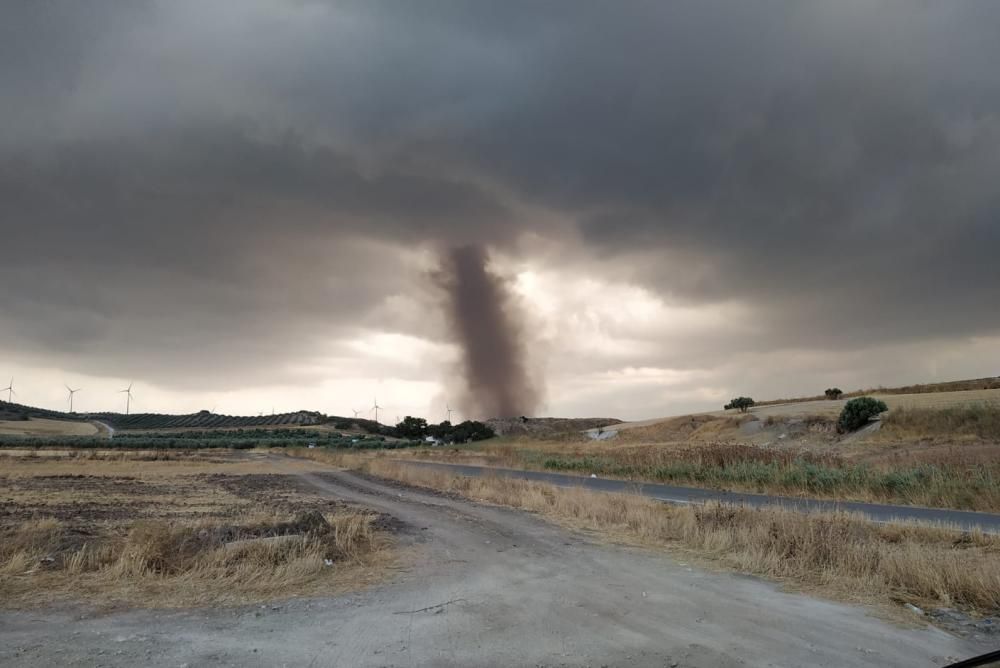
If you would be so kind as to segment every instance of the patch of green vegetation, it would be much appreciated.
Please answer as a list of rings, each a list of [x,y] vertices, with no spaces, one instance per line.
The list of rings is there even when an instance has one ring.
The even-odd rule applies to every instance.
[[[839,498],[874,499],[896,502],[984,510],[1000,510],[1000,475],[997,468],[980,465],[960,469],[928,464],[888,470],[862,465],[833,466],[797,459],[788,462],[747,459],[719,463],[682,459],[654,466],[638,466],[598,457],[549,457],[543,462],[544,469],[581,472],[660,482],[683,483],[724,488],[748,490],[764,493],[790,493]]]
[[[868,423],[871,419],[888,410],[887,406],[883,401],[870,397],[860,397],[849,400],[842,409],[837,425],[839,431],[843,433],[857,430]]]
[[[424,442],[413,440],[390,440],[382,436],[369,435],[353,436],[316,430],[248,429],[250,430],[218,431],[154,432],[141,434],[119,433],[112,439],[99,437],[41,436],[24,437],[18,436],[0,436],[0,448],[48,448],[121,449],[191,449],[222,448],[235,449],[305,447],[311,445],[317,447],[341,449],[395,449],[423,446]]]

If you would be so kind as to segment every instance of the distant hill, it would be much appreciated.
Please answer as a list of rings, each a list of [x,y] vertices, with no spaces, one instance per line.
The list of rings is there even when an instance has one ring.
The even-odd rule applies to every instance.
[[[19,404],[0,400],[0,420],[8,420],[12,421],[23,420],[27,420],[30,418],[39,418],[60,420],[81,421],[86,421],[89,419],[82,414],[73,413],[73,414],[29,406]]]
[[[18,421],[32,418],[81,422],[98,421],[113,427],[116,431],[135,430],[191,429],[202,430],[265,427],[294,427],[330,424],[339,429],[347,430],[356,428],[375,435],[385,433],[392,428],[369,420],[330,416],[314,411],[303,411],[255,416],[235,416],[218,414],[205,410],[196,413],[176,415],[172,414],[140,413],[127,414],[108,412],[70,413],[0,401],[0,421]]]

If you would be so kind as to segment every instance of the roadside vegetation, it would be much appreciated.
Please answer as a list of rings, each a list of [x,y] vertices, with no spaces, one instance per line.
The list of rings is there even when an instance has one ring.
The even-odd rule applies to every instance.
[[[608,451],[598,456],[571,457],[549,456],[541,460],[544,469],[658,482],[687,484],[725,489],[800,496],[886,502],[987,511],[1000,511],[1000,461],[970,463],[957,456],[951,462],[947,456],[917,464],[896,463],[881,465],[849,462],[837,455],[774,449],[750,445],[716,444],[707,446],[673,449],[647,446]]]
[[[776,508],[756,509],[715,504],[703,506],[669,506],[637,495],[606,494],[515,479],[495,477],[471,478],[380,459],[372,459],[363,466],[367,473],[478,500],[530,511],[572,527],[596,531],[625,541],[674,549],[744,572],[773,578],[857,601],[911,603],[921,607],[954,606],[974,612],[991,612],[1000,608],[1000,538],[976,532],[957,533],[949,529],[911,524],[876,524],[856,515],[841,513],[803,514]]]

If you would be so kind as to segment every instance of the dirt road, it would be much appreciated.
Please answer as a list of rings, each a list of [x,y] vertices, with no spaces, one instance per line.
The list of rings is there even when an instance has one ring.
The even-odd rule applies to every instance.
[[[367,480],[348,473],[319,471],[296,474],[329,494],[391,514],[407,525],[400,536],[406,567],[388,584],[353,595],[226,610],[134,611],[97,615],[75,610],[0,613],[0,666],[84,665],[89,666],[611,666],[857,666],[934,666],[987,649],[937,629],[901,629],[868,615],[865,610],[779,591],[772,585],[751,578],[703,571],[651,551],[600,544],[521,512],[469,503]]]

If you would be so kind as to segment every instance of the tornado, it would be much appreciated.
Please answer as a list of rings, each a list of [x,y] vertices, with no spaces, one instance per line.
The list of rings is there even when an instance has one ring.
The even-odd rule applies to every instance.
[[[448,330],[452,339],[461,348],[459,405],[465,414],[482,418],[528,416],[534,414],[540,400],[540,391],[533,381],[528,369],[524,322],[508,281],[491,269],[488,250],[482,245],[463,245],[442,251],[436,281],[443,292]]]

